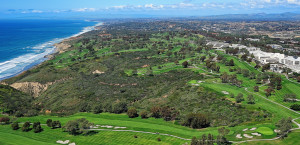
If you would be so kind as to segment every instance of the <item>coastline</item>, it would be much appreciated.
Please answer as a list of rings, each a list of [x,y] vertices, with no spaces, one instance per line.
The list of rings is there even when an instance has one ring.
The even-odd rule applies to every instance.
[[[66,42],[73,38],[75,38],[81,35],[91,31],[96,30],[96,27],[103,25],[103,22],[93,21],[97,23],[96,24],[92,26],[84,27],[83,28],[81,31],[75,34],[68,37],[60,38],[56,38],[56,39],[52,41],[45,42],[41,45],[50,44],[50,42],[52,42],[48,49],[50,49],[40,54],[37,54],[41,57],[36,60],[35,60],[28,65],[25,66],[20,70],[13,74],[2,77],[0,77],[0,84],[4,84],[3,81],[4,80],[17,76],[18,76],[31,69],[37,67],[44,62],[49,60],[55,56],[57,54],[63,53],[66,50],[70,47],[72,47],[68,44],[64,42]],[[8,61],[0,63],[0,64],[4,64],[8,62],[10,62]],[[13,61],[14,59],[18,59],[19,57],[18,58],[14,58],[11,60],[10,61]]]

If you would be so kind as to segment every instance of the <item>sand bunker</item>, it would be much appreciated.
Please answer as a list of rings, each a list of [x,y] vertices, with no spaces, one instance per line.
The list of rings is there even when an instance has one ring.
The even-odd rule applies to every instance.
[[[67,140],[65,141],[59,140],[57,141],[56,142],[56,143],[63,144],[67,144],[71,141]]]
[[[99,127],[106,128],[113,128],[113,126],[106,125],[103,125]]]
[[[229,93],[230,92],[224,91],[222,91],[223,94],[228,95]]]
[[[247,134],[243,134],[244,137],[248,138],[252,138],[254,137]]]
[[[241,139],[242,138],[241,134],[237,134],[236,137],[236,138],[240,138]]]
[[[124,129],[128,127],[126,127],[114,127],[114,129]]]
[[[274,131],[275,133],[279,133],[281,131],[276,129]]]
[[[247,128],[245,129],[243,129],[243,131],[247,131],[249,129]]]
[[[261,134],[257,133],[250,133],[253,135],[257,136],[261,136]]]
[[[256,127],[252,128],[249,130],[253,131],[257,129]]]

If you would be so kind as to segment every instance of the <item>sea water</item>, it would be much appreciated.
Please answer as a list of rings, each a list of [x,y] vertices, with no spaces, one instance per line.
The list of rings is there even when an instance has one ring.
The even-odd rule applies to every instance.
[[[101,23],[79,20],[0,20],[0,80],[2,80],[16,75],[46,60],[45,56],[54,52],[55,48],[53,44],[57,43],[69,37],[73,37],[89,31],[93,30],[95,25],[99,25]]]

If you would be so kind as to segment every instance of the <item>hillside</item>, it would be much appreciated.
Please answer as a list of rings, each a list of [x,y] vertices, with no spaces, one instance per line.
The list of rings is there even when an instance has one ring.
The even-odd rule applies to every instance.
[[[24,104],[13,104],[19,106],[14,109],[5,104],[6,100],[1,100],[1,105],[4,110],[11,110],[11,115],[20,116],[28,116],[41,115],[36,117],[14,118],[14,121],[25,122],[25,121],[45,123],[48,118],[59,119],[64,126],[71,119],[85,118],[96,124],[120,126],[125,126],[130,130],[156,132],[174,135],[190,139],[194,136],[199,136],[210,133],[216,136],[220,135],[218,129],[225,126],[231,131],[224,136],[231,141],[241,141],[250,139],[246,137],[238,138],[237,134],[250,133],[260,132],[261,136],[254,136],[253,139],[269,139],[281,134],[274,133],[274,129],[278,129],[277,121],[290,117],[298,122],[295,118],[299,117],[300,112],[289,109],[291,105],[300,103],[284,101],[284,94],[295,94],[296,99],[300,99],[299,91],[300,85],[287,79],[281,74],[272,73],[255,67],[256,63],[252,58],[249,62],[243,61],[240,55],[233,55],[224,51],[215,50],[206,45],[207,33],[197,30],[192,23],[160,21],[161,22],[109,22],[95,30],[62,42],[61,46],[66,46],[63,51],[59,51],[49,60],[36,67],[18,76],[2,81],[6,84],[16,88],[28,94],[27,95],[7,86],[1,85],[1,95],[12,99],[16,98]],[[44,137],[48,132],[59,133],[55,136],[63,135],[64,139],[71,138],[77,142],[84,144],[84,135],[77,139],[60,132],[50,129],[45,129],[38,138],[47,142],[54,142],[54,138],[50,140]],[[132,108],[136,108],[138,114],[145,112],[148,119],[130,118],[123,114]],[[191,142],[172,138],[164,135],[161,140],[167,140],[165,144],[173,144]],[[115,142],[115,144],[126,142],[127,136],[133,136],[133,133],[122,133],[123,138]],[[20,137],[21,132],[15,132],[7,131],[8,127],[4,127],[6,131],[1,131],[0,134],[13,134]],[[146,134],[138,134],[149,139],[144,141],[155,140],[153,136]],[[95,136],[87,136],[89,144],[94,144]],[[105,136],[114,136],[117,134],[110,132],[100,132]],[[265,89],[274,89],[265,97]],[[143,141],[134,141],[130,140],[129,144],[142,143]],[[199,122],[194,122],[190,119],[201,118]],[[28,134],[27,138],[36,138]],[[108,142],[102,136],[102,142]],[[258,91],[253,90],[256,85]],[[254,127],[254,130],[247,130]]]

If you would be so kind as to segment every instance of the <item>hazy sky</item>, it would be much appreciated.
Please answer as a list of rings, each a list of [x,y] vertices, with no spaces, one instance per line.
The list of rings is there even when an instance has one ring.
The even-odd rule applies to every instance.
[[[36,16],[41,17],[53,16],[57,17],[62,16],[68,17],[77,16],[95,17],[100,14],[104,15],[107,14],[111,15],[115,14],[124,15],[144,15],[177,16],[201,16],[208,15],[231,14],[263,13],[272,13],[293,12],[300,13],[300,0],[1,0],[0,11],[0,18],[19,17],[32,17]]]

